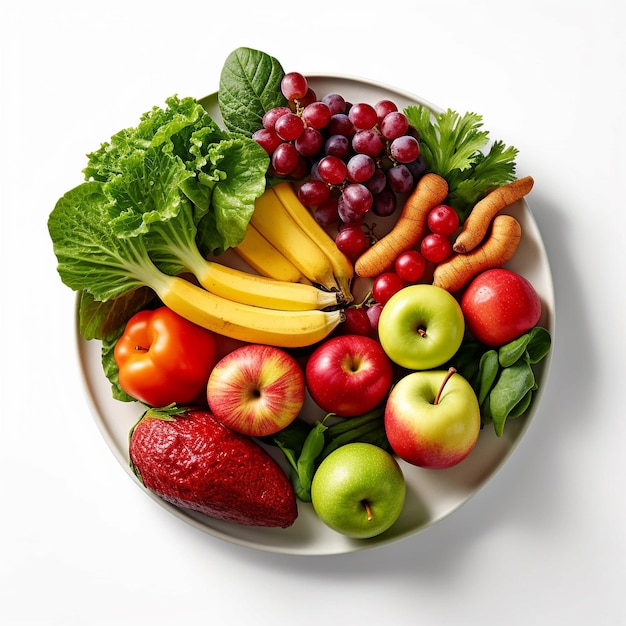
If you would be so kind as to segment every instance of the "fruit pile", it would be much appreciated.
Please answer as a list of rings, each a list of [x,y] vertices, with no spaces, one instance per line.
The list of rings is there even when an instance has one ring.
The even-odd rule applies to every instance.
[[[131,436],[131,460],[139,478],[166,500],[229,521],[262,526],[291,526],[297,517],[296,501],[310,502],[319,518],[333,530],[359,539],[377,536],[392,526],[403,511],[406,489],[404,475],[397,459],[424,469],[445,469],[461,463],[476,446],[481,429],[492,420],[500,436],[506,418],[528,407],[535,387],[529,364],[544,357],[549,342],[536,326],[541,314],[541,301],[531,284],[518,273],[499,268],[505,259],[501,255],[464,271],[463,292],[433,284],[437,269],[454,258],[468,259],[467,233],[474,220],[483,222],[473,247],[482,245],[490,224],[502,209],[529,192],[529,187],[493,202],[487,211],[480,205],[462,230],[458,212],[444,201],[449,190],[445,179],[426,172],[417,133],[392,101],[350,104],[337,92],[318,99],[302,75],[294,72],[284,75],[280,88],[290,106],[270,108],[263,117],[263,126],[251,135],[270,155],[269,176],[278,179],[258,200],[249,228],[258,238],[256,247],[245,241],[234,251],[261,273],[269,274],[273,264],[295,266],[293,282],[305,281],[340,294],[344,320],[330,335],[294,355],[284,348],[250,341],[205,364],[194,392],[207,409],[180,409],[148,411]],[[225,449],[213,446],[194,456],[194,478],[202,471],[219,481],[172,482],[171,453],[162,458],[163,442],[177,428],[178,420],[184,433],[213,428],[210,440],[225,436],[243,464],[225,469],[217,459]],[[367,214],[387,217],[393,213],[403,197],[402,213],[390,232],[374,240],[365,221]],[[253,440],[279,448],[289,466],[289,481],[260,447],[246,451]],[[311,424],[299,417],[308,396],[327,416]],[[498,404],[503,386],[525,377],[515,395],[507,399],[504,418]],[[352,284],[355,277],[369,281],[369,291],[363,302],[353,303]],[[330,264],[309,249],[311,240],[333,260]],[[275,248],[272,263],[265,263],[267,242]],[[173,394],[167,399],[175,405],[190,400]],[[510,375],[523,360],[524,375]],[[264,474],[264,489],[250,482]],[[120,382],[126,381],[121,361]]]
[[[441,471],[461,463],[474,450],[482,428],[491,424],[500,437],[507,421],[527,412],[537,387],[533,369],[550,351],[550,335],[538,325],[542,312],[541,299],[528,279],[502,266],[514,255],[521,238],[521,224],[503,210],[531,191],[531,177],[491,186],[466,216],[446,176],[433,170],[431,136],[424,143],[410,115],[390,100],[351,103],[337,92],[317,97],[301,73],[282,73],[278,102],[263,111],[261,128],[248,129],[248,139],[221,133],[195,101],[170,99],[168,111],[155,110],[136,128],[114,136],[125,146],[107,146],[89,157],[92,179],[63,196],[48,221],[64,283],[81,293],[81,313],[101,319],[105,329],[120,312],[126,316],[116,332],[100,336],[88,327],[89,336],[104,340],[103,363],[117,399],[142,402],[147,408],[131,432],[128,456],[142,484],[168,502],[232,523],[285,528],[295,523],[299,507],[310,503],[322,522],[337,532],[356,538],[374,537],[388,530],[402,514],[406,492],[404,473],[412,467]],[[225,176],[240,210],[236,219],[227,211],[206,216],[207,180],[213,199],[221,200],[213,185]],[[199,243],[207,227],[214,238],[212,251],[230,248],[229,255],[204,254]],[[223,149],[223,167],[236,163],[231,173],[202,170]],[[154,184],[166,187],[172,203],[152,206]],[[373,221],[400,210],[389,230],[377,230]],[[145,193],[148,220],[127,197]],[[228,245],[228,219],[239,228],[235,243]],[[309,401],[324,418],[302,415]],[[100,255],[81,254],[97,241]],[[466,154],[463,145],[453,145],[454,154]],[[88,258],[90,271],[76,270]],[[248,218],[240,216],[248,200]]]

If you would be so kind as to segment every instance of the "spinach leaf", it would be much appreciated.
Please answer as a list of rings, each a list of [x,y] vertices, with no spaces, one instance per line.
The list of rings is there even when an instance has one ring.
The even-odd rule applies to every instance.
[[[484,353],[480,360],[479,367],[478,390],[478,399],[479,405],[482,405],[493,385],[499,372],[498,353],[494,350],[489,350]]]
[[[530,339],[527,348],[528,357],[531,364],[535,364],[542,360],[548,353],[551,347],[551,337],[549,332],[544,328],[540,327],[536,327],[529,331]]]
[[[280,89],[280,83],[285,73],[278,60],[264,52],[240,46],[227,57],[221,72],[218,95],[218,103],[225,127],[234,133],[239,133],[249,137],[262,126],[262,119],[265,111],[278,106],[285,106],[287,102]]]
[[[524,335],[500,347],[498,354],[499,362],[502,367],[509,367],[518,361],[520,357],[524,354],[531,339],[530,333],[525,333]]]
[[[513,365],[502,369],[499,377],[489,395],[489,403],[491,416],[497,436],[502,436],[506,420],[517,405],[524,399],[529,391],[536,389],[536,384],[534,374],[528,362],[522,359]]]

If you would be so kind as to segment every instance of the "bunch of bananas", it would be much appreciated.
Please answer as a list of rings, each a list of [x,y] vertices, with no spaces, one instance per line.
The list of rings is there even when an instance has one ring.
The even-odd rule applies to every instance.
[[[288,347],[302,347],[321,341],[345,319],[341,308],[353,300],[350,287],[354,272],[352,263],[338,249],[333,240],[299,200],[296,191],[290,183],[284,182],[268,189],[257,199],[254,212],[244,239],[233,251],[259,274],[242,271],[214,261],[208,263],[204,272],[196,277],[204,290],[190,283],[184,285],[175,280],[161,297],[168,306],[190,320],[217,333],[242,341]]]

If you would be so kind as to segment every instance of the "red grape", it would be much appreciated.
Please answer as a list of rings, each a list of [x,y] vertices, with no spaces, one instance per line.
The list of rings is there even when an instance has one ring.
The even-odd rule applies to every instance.
[[[391,113],[397,111],[397,105],[392,101],[387,99],[383,99],[375,104],[374,108],[377,114],[378,121],[379,125],[385,117]]]
[[[323,226],[330,226],[336,224],[339,220],[338,207],[338,199],[336,196],[330,195],[327,199],[318,205],[315,210],[314,215],[317,222]]]
[[[357,129],[366,130],[370,130],[377,124],[378,116],[374,107],[366,103],[361,102],[353,105],[348,112],[348,116],[350,120]]]
[[[347,172],[347,166],[340,158],[333,156],[325,156],[318,162],[317,171],[321,179],[325,182],[332,185],[338,185],[345,180]]]
[[[406,134],[409,124],[408,120],[402,112],[394,111],[384,117],[379,124],[381,133],[387,140],[393,140]]]
[[[388,187],[386,187],[378,193],[373,195],[373,201],[371,209],[374,214],[380,217],[386,217],[393,214],[397,207],[397,198],[394,192]]]
[[[379,134],[375,130],[367,129],[361,129],[355,133],[352,139],[352,146],[355,152],[366,154],[374,158],[379,155],[384,148],[383,142]]]
[[[329,107],[324,102],[313,102],[305,107],[302,112],[302,117],[304,121],[308,126],[319,130],[327,126],[330,121],[331,115]]]
[[[309,206],[315,206],[319,205],[329,197],[330,191],[327,185],[321,181],[315,180],[308,180],[302,184],[298,190],[298,196],[302,204]]]
[[[392,158],[399,163],[408,163],[416,160],[420,153],[420,148],[418,140],[408,135],[403,135],[394,138],[390,146],[389,151]]]
[[[275,123],[274,128],[275,131],[278,136],[285,141],[291,141],[297,139],[302,133],[304,129],[304,124],[300,116],[291,112],[278,118]]]
[[[343,159],[349,156],[351,147],[349,139],[345,136],[340,134],[335,134],[329,136],[326,140],[324,146],[324,150],[327,155],[336,156]]]
[[[281,117],[286,114],[290,114],[291,110],[287,107],[276,107],[267,111],[264,115],[262,119],[262,123],[263,127],[269,130],[274,130],[276,121]]]
[[[413,187],[414,179],[408,167],[404,164],[400,164],[390,168],[387,172],[387,178],[389,185],[394,192],[399,193],[403,193],[407,192]]]
[[[281,143],[274,151],[271,157],[271,164],[276,173],[280,176],[285,176],[291,174],[296,167],[300,156],[292,143]]]
[[[318,130],[308,127],[303,129],[302,134],[296,138],[294,145],[300,154],[306,157],[312,157],[322,150],[324,142],[323,135]]]
[[[285,74],[282,79],[280,87],[283,94],[287,100],[292,101],[303,98],[307,94],[308,88],[308,81],[303,75],[297,72],[291,72]]]
[[[358,225],[346,226],[337,233],[335,240],[337,247],[341,252],[351,259],[355,259],[368,247],[369,241],[363,229]]]
[[[346,102],[343,96],[337,93],[332,93],[324,96],[322,100],[329,108],[332,115],[345,112],[346,108]]]
[[[349,180],[353,182],[362,183],[368,181],[373,175],[376,169],[376,163],[370,156],[363,154],[356,154],[351,157],[347,163],[347,175]]]
[[[271,156],[274,151],[283,141],[276,135],[274,131],[265,128],[261,128],[253,133],[252,138]]]
[[[353,307],[344,308],[345,320],[341,327],[341,332],[344,334],[352,334],[368,336],[373,336],[373,329],[367,311],[361,307]]]
[[[347,208],[359,215],[364,215],[371,208],[373,200],[372,194],[365,186],[359,183],[351,183],[346,186],[343,191],[342,196],[343,201]]]

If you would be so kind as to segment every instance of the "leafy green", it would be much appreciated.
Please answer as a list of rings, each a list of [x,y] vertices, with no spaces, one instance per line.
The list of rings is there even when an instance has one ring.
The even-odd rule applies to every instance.
[[[256,141],[221,130],[199,103],[191,98],[179,99],[173,96],[166,100],[167,108],[156,107],[141,116],[138,127],[125,129],[117,133],[97,151],[90,154],[88,164],[84,171],[87,180],[97,180],[111,183],[110,192],[116,200],[115,209],[119,215],[116,228],[118,235],[144,233],[171,219],[186,221],[178,227],[192,227],[198,249],[204,254],[235,246],[244,238],[247,225],[254,209],[254,201],[265,189],[265,176],[269,163],[269,157]],[[181,267],[186,265],[172,258],[164,264]]]
[[[500,141],[493,142],[488,150],[489,134],[483,128],[482,116],[469,112],[462,115],[450,109],[434,115],[427,107],[419,105],[409,105],[404,111],[411,125],[419,132],[421,152],[425,160],[429,171],[436,173],[447,180],[449,187],[447,202],[456,209],[462,223],[475,204],[490,191],[515,179],[515,159],[518,152],[516,148],[506,146]]]
[[[68,286],[79,291],[84,290],[79,307],[79,330],[86,339],[111,339],[131,315],[149,302],[155,265],[163,274],[176,275],[184,272],[199,273],[206,265],[206,254],[236,246],[243,238],[257,198],[265,189],[269,157],[254,140],[222,130],[195,99],[172,96],[166,100],[166,108],[155,107],[141,116],[136,127],[123,129],[89,155],[84,172],[87,182],[71,190],[59,200],[49,220],[50,232],[59,261],[59,273]]]
[[[537,325],[516,339],[496,349],[488,347],[472,339],[465,340],[459,350],[448,365],[455,367],[460,374],[466,378],[476,393],[480,407],[482,424],[492,423],[498,437],[502,436],[506,421],[523,415],[530,407],[534,392],[539,388],[533,367],[548,355],[551,345],[551,337],[548,330]]]
[[[280,83],[285,73],[278,60],[263,52],[245,47],[240,47],[232,52],[227,58],[221,72],[218,95],[218,103],[225,125],[229,130],[249,137],[258,129],[262,127],[262,118],[265,112],[272,108],[286,105],[286,101],[280,89]]]
[[[311,502],[310,490],[314,474],[322,461],[337,448],[351,442],[362,442],[371,443],[387,450],[390,448],[385,432],[383,420],[384,407],[380,406],[362,415],[343,419],[331,425],[326,425],[326,421],[336,416],[332,413],[327,414],[322,420],[316,420],[312,425],[299,418],[274,435],[263,439],[265,443],[277,446],[283,453],[290,467],[290,479],[296,495],[300,501]]]

